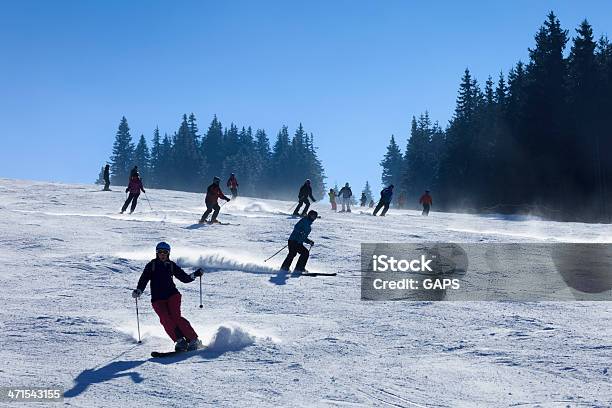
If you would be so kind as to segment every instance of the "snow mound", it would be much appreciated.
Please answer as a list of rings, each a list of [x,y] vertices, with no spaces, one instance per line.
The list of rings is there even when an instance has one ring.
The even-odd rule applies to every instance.
[[[272,213],[276,213],[278,210],[265,203],[257,201],[252,201],[247,204],[242,206],[241,210],[245,212],[253,212]]]
[[[207,346],[207,349],[215,352],[238,351],[254,344],[256,340],[256,336],[248,331],[249,330],[237,324],[229,324],[225,323],[218,326]]]

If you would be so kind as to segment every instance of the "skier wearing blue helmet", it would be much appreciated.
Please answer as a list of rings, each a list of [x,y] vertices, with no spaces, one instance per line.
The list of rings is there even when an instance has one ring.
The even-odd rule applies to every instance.
[[[152,260],[146,265],[135,289],[131,295],[135,298],[139,298],[150,281],[152,306],[166,332],[175,343],[175,351],[197,350],[202,344],[188,320],[182,317],[180,308],[181,302],[181,295],[174,283],[173,276],[184,283],[190,283],[203,274],[199,267],[194,273],[188,274],[174,262],[169,259],[171,247],[167,242],[159,242],[156,247],[156,258]]]

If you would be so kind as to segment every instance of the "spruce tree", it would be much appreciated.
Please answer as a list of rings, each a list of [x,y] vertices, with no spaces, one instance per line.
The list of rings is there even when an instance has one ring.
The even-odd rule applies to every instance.
[[[149,151],[144,135],[141,135],[138,143],[135,150],[134,155],[134,164],[138,166],[139,172],[143,181],[148,179],[150,175],[149,167],[150,165],[150,156]]]
[[[259,197],[267,197],[269,194],[271,189],[269,177],[269,170],[271,163],[271,152],[269,140],[264,130],[262,129],[258,129],[255,134],[254,151],[254,156],[252,164],[253,182],[253,194]]]
[[[222,170],[223,161],[225,158],[225,151],[223,141],[223,130],[222,125],[215,115],[210,125],[206,134],[203,138],[200,148],[200,152],[205,164],[203,165],[204,171],[203,179],[205,180],[205,183],[210,180]]]
[[[402,166],[403,158],[399,147],[395,141],[394,136],[391,134],[390,142],[387,148],[387,151],[383,159],[380,163],[382,170],[382,178],[381,176],[382,183],[385,187],[392,184],[395,186],[399,186],[401,181],[402,173]]]
[[[287,177],[287,169],[292,169],[296,163],[292,163],[291,152],[291,146],[287,126],[283,126],[277,135],[276,141],[272,149],[270,172],[269,177],[271,190],[274,191],[276,196],[280,198],[289,198],[293,199],[296,195],[299,185],[296,186],[295,180]]]
[[[367,180],[364,189],[363,188],[362,193],[365,193],[366,197],[366,207],[371,200],[373,199],[372,193],[370,185],[368,181]]]
[[[159,165],[161,160],[161,144],[159,128],[157,126],[154,131],[152,145],[150,154],[149,175],[149,185],[153,187],[159,187],[161,181]]]
[[[101,185],[105,184],[104,179],[104,172],[105,166],[102,166],[101,170],[96,181],[95,180],[95,184]]]
[[[112,183],[115,185],[128,185],[130,171],[133,166],[134,152],[134,148],[127,120],[124,115],[122,118],[118,128],[113,146],[112,155],[110,159],[111,165]]]
[[[192,114],[192,122],[191,126],[186,115],[184,113],[181,124],[176,134],[172,152],[173,165],[171,174],[173,179],[172,185],[176,189],[186,191],[200,191],[201,187],[201,162],[200,153],[197,147],[197,141],[193,126],[195,119]]]
[[[567,31],[561,29],[559,21],[552,11],[535,37],[536,47],[529,50],[530,61],[527,70],[527,78],[524,132],[518,134],[520,147],[529,153],[529,158],[524,162],[522,175],[525,189],[522,195],[536,198],[536,201],[549,203],[556,206],[561,202],[561,196],[569,196],[567,174],[563,167],[573,159],[566,147],[571,144],[565,120],[567,112],[565,108],[566,94],[565,90],[566,62],[563,57],[563,52],[568,40]]]

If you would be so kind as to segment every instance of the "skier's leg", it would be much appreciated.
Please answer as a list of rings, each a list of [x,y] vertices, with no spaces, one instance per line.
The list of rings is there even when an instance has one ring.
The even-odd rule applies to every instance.
[[[299,215],[299,210],[303,203],[303,200],[300,199],[296,208],[293,213],[293,215]]]
[[[212,209],[212,208],[207,202],[206,205],[207,209],[206,210],[202,216],[200,220],[200,222],[204,222],[207,218],[210,213],[211,213]]]
[[[218,203],[215,203],[213,207],[214,211],[212,216],[211,218],[211,222],[215,221],[216,220],[220,210],[220,207]]]
[[[288,244],[289,252],[283,263],[281,267],[282,270],[288,271],[290,268],[292,262],[297,253],[297,251],[295,247],[294,241],[289,241]]]
[[[168,307],[170,316],[174,321],[175,324],[180,330],[188,341],[198,338],[198,336],[188,320],[181,316],[180,306],[181,306],[181,293],[171,296],[168,300]]]
[[[382,201],[379,201],[374,210],[373,215],[375,216],[380,209],[383,205]]]
[[[131,192],[128,196],[128,197],[124,203],[124,204],[121,210],[122,213],[126,210],[131,201],[132,201],[133,197],[132,193]]]
[[[309,257],[309,252],[303,244],[299,244],[296,248],[297,251],[300,255],[295,268],[295,271],[299,271],[301,272],[305,271],[305,267]]]
[[[134,212],[135,208],[136,208],[139,195],[140,194],[134,194],[134,196],[132,202],[130,213]]]
[[[346,198],[347,212],[351,212],[350,205],[350,197],[348,197]]]
[[[154,310],[158,316],[163,327],[166,332],[171,339],[176,342],[178,338],[175,330],[177,326],[169,313],[168,300],[161,300],[159,301],[152,302],[152,306]]]
[[[303,216],[305,216],[307,214],[310,204],[309,200],[307,198],[304,200],[305,206],[301,214]]]
[[[383,210],[381,214],[381,216],[385,216],[389,208],[390,203],[385,203],[384,206]]]

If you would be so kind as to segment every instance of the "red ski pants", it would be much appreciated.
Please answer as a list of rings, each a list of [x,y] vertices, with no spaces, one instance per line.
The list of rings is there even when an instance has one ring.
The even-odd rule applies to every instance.
[[[195,340],[198,336],[190,324],[189,321],[182,317],[180,309],[181,301],[181,294],[178,293],[165,300],[159,300],[152,303],[153,308],[159,317],[161,323],[169,337],[175,342],[181,337],[181,333],[188,341]]]

